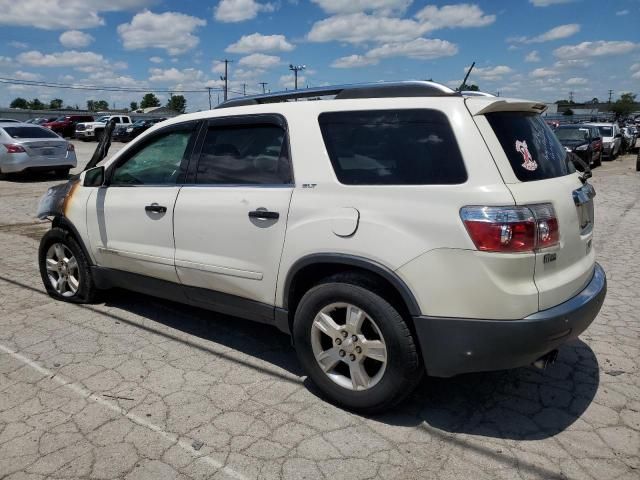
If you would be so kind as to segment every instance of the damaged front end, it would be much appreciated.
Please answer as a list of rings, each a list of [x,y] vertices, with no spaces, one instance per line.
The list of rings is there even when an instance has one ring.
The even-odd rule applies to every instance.
[[[79,176],[75,176],[66,183],[57,185],[50,187],[44,195],[40,199],[37,211],[37,218],[42,219],[49,217],[65,216],[67,207],[71,199],[76,188],[78,187],[80,180]]]

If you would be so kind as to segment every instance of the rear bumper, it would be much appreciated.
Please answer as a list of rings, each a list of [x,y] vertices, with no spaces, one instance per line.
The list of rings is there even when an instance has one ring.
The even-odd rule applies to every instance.
[[[74,152],[70,152],[64,157],[31,157],[25,153],[17,154],[12,154],[9,159],[0,160],[0,170],[4,173],[17,173],[29,170],[51,170],[57,168],[66,168],[64,167],[75,168],[77,165],[77,159]]]
[[[462,373],[508,369],[529,365],[543,355],[557,348],[564,343],[579,336],[595,319],[603,303],[607,288],[606,275],[601,266],[596,263],[592,279],[582,291],[572,298],[561,304],[518,320],[503,320],[451,318],[422,316],[413,318],[415,327],[427,371],[431,376],[448,377]]]

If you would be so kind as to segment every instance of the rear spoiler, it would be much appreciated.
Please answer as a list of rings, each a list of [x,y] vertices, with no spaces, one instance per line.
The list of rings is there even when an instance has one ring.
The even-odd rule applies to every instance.
[[[520,111],[536,113],[542,113],[547,110],[547,106],[543,103],[519,99],[480,97],[470,97],[465,99],[465,104],[472,115],[483,115],[488,113],[504,111]]]

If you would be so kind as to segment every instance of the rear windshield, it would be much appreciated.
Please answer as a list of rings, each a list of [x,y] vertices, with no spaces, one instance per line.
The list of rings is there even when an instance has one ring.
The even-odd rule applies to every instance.
[[[534,181],[564,176],[575,172],[575,168],[566,151],[547,124],[543,121],[539,114],[520,112],[497,112],[487,114],[486,116],[506,155],[517,178],[521,181]]]
[[[50,130],[42,128],[36,127],[20,126],[15,127],[5,127],[3,128],[6,133],[13,138],[19,139],[20,138],[26,138],[30,139],[35,138],[60,138],[59,136]]]
[[[606,137],[612,137],[613,135],[613,131],[612,127],[602,126],[598,128],[601,135],[601,136]]]
[[[569,141],[573,140],[578,141],[589,140],[589,129],[581,128],[559,128],[554,131],[556,136],[561,140]]]
[[[439,111],[424,109],[404,110],[352,111],[346,112],[325,112],[318,117],[324,141],[337,178],[341,183],[351,185],[411,185],[456,184],[463,183],[468,179],[461,154],[446,115]]]

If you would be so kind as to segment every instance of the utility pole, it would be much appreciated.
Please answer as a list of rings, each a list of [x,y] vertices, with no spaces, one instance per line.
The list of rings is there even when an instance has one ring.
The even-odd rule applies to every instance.
[[[247,84],[245,83],[242,84],[243,90],[243,96],[246,96],[246,88]]]
[[[610,104],[612,99],[613,90],[609,89],[611,90],[608,91],[609,97],[608,103]]]
[[[212,87],[207,87],[208,93],[209,107],[210,111],[212,109],[211,92]]]
[[[294,72],[294,76],[295,80],[294,79],[295,90],[299,89],[298,88],[298,72],[303,70],[306,69],[306,65],[298,65],[294,66],[293,64],[289,64],[289,69]]]
[[[265,88],[268,83],[269,82],[259,82],[259,83],[262,87],[262,93],[265,94]]]
[[[225,65],[225,71],[224,75],[219,78],[224,81],[224,101],[227,101],[228,97],[228,64],[232,62],[232,60],[225,59],[221,61],[223,61]]]
[[[571,91],[569,93],[569,102],[572,103],[573,103],[574,93],[575,92]]]

